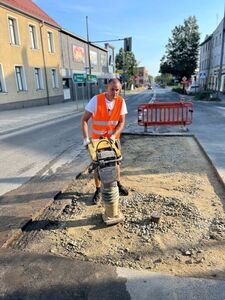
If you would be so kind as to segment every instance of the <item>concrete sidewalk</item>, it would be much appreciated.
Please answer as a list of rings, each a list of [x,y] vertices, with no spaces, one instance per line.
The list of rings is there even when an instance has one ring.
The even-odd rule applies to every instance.
[[[51,105],[40,106],[28,108],[12,110],[4,111],[0,111],[0,135],[6,134],[23,129],[28,128],[31,126],[38,125],[61,118],[67,117],[75,115],[80,114],[84,111],[84,108],[88,100],[83,101],[75,101]]]

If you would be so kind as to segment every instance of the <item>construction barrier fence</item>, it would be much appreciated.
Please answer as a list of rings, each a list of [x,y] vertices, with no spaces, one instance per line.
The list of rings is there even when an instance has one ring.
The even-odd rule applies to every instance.
[[[193,102],[152,102],[154,103],[142,104],[138,105],[138,125],[144,126],[146,132],[148,126],[171,126],[180,125],[184,126],[192,124],[193,112]]]

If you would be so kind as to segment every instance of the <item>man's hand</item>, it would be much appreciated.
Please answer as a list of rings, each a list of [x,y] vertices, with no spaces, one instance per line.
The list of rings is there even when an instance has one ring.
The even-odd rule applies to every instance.
[[[115,134],[114,134],[110,136],[110,139],[114,144],[116,140]]]
[[[90,144],[90,140],[88,136],[87,138],[84,138],[83,141],[83,146],[86,147],[87,147],[88,144]]]

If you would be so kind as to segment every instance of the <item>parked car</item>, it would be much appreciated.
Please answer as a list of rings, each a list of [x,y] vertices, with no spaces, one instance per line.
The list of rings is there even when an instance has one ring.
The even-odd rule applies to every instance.
[[[186,92],[188,95],[192,94],[196,94],[194,93],[199,92],[199,85],[195,84],[192,84],[188,86],[186,90]]]

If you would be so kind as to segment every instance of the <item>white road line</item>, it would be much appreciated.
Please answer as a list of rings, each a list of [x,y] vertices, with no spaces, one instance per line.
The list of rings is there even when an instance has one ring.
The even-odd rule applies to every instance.
[[[149,103],[153,103],[154,102],[156,98],[156,94],[155,89],[152,97],[150,101],[149,102]]]

